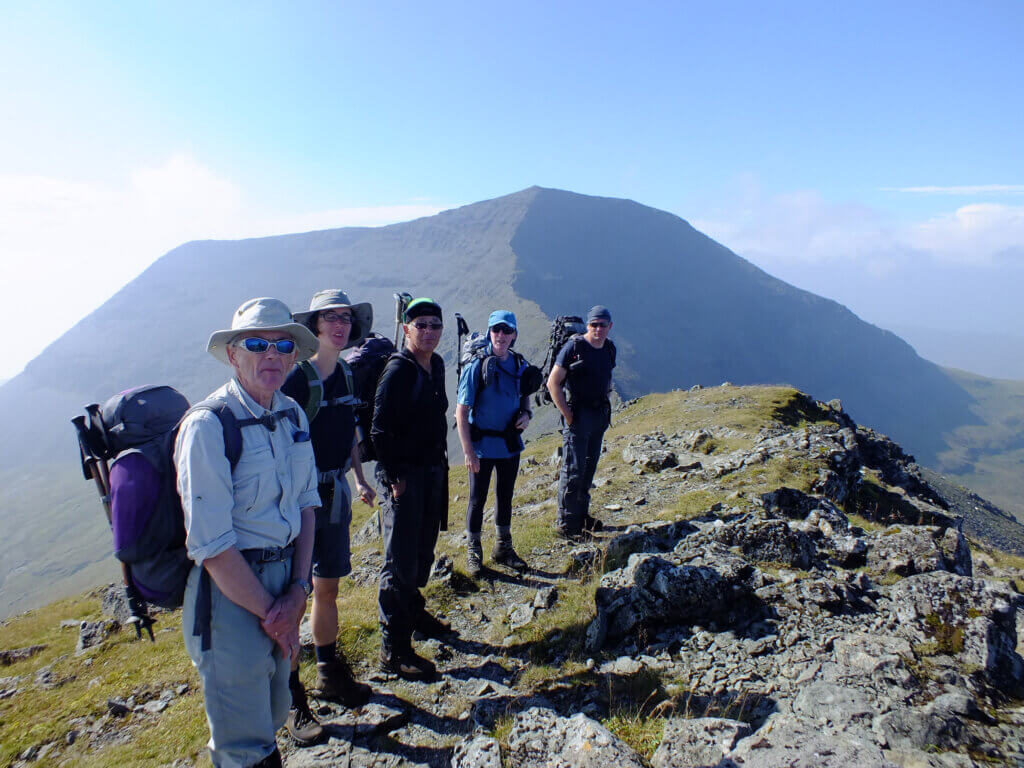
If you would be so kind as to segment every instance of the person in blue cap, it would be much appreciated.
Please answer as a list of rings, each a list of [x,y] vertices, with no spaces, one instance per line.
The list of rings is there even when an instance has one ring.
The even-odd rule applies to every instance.
[[[527,570],[527,564],[514,550],[511,532],[512,499],[523,443],[520,434],[530,422],[529,393],[524,394],[521,383],[529,363],[511,349],[518,335],[515,314],[508,310],[494,310],[488,318],[488,341],[479,354],[463,369],[458,387],[456,422],[469,476],[469,499],[466,519],[467,535],[467,571],[475,578],[481,575],[483,558],[481,538],[483,512],[492,473],[496,476],[496,507],[495,520],[497,535],[492,557],[494,561],[517,570]]]
[[[606,307],[597,304],[587,314],[587,334],[572,337],[558,353],[547,382],[552,399],[562,416],[563,456],[559,480],[557,532],[565,538],[578,539],[602,528],[602,522],[589,514],[590,489],[600,456],[603,436],[610,423],[611,408],[609,399],[616,354],[615,346],[608,336],[612,326],[611,315]],[[567,400],[563,387],[569,389]]]

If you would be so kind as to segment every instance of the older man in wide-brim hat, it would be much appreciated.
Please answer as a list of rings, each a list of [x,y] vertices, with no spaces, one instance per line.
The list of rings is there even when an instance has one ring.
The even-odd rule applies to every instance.
[[[274,732],[284,724],[290,704],[289,665],[299,649],[297,623],[311,588],[309,581],[315,507],[319,505],[316,471],[306,415],[296,402],[278,391],[296,361],[309,358],[318,348],[318,340],[303,324],[294,322],[288,307],[276,298],[256,298],[243,303],[234,314],[230,328],[212,333],[207,351],[233,369],[233,378],[184,416],[175,445],[178,490],[182,500],[189,556],[196,564],[187,582],[182,620],[186,648],[202,679],[210,735],[209,747],[215,767],[281,766]],[[229,460],[228,442],[242,444],[236,464]]]

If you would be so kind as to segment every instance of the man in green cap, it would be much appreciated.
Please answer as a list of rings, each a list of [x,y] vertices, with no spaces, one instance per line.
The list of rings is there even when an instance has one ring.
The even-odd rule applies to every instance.
[[[371,436],[378,461],[376,472],[382,506],[381,520],[384,544],[384,557],[379,588],[378,605],[382,636],[381,667],[411,681],[433,681],[436,677],[435,664],[412,651],[412,632],[439,639],[451,632],[449,626],[427,612],[420,589],[426,585],[434,560],[434,551],[440,530],[447,528],[448,476],[446,448],[447,426],[443,360],[435,351],[443,331],[442,308],[431,298],[418,298],[408,303],[403,316],[404,347],[389,358],[377,385],[371,429]]]

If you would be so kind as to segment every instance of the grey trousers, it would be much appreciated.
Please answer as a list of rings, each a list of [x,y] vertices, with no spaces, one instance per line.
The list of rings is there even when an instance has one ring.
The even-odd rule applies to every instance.
[[[558,526],[571,533],[577,533],[582,529],[584,518],[589,513],[590,490],[601,453],[603,435],[609,424],[609,411],[576,405],[573,409],[573,422],[571,426],[562,426],[563,451],[558,490]]]
[[[248,768],[276,750],[275,732],[285,723],[291,701],[288,683],[290,664],[261,626],[258,617],[229,600],[210,578],[211,602],[211,644],[208,650],[202,651],[200,637],[192,634],[201,569],[195,566],[190,573],[185,592],[182,616],[182,625],[186,649],[202,680],[205,708],[211,735],[208,744],[213,765],[217,768]],[[288,588],[291,578],[291,560],[279,560],[252,566],[257,577],[270,594],[277,596]]]
[[[382,644],[385,652],[403,652],[411,648],[411,638],[418,616],[425,608],[425,601],[419,590],[426,585],[433,565],[435,549],[442,523],[447,517],[448,492],[447,483],[447,468],[441,464],[429,467],[411,467],[405,476],[406,488],[400,497],[394,499],[390,487],[383,479],[382,470],[378,467],[376,475],[382,504],[381,517],[384,551],[378,595],[378,611],[382,634]]]

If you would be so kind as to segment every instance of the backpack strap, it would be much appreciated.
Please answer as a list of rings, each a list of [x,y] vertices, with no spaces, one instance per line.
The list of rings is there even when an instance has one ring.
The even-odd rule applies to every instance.
[[[285,418],[289,418],[298,427],[300,423],[296,410],[292,408],[265,414],[261,417],[251,417],[240,419],[236,416],[226,401],[218,398],[209,398],[189,408],[186,414],[201,410],[209,410],[217,416],[221,424],[225,448],[225,455],[233,472],[242,455],[242,429],[250,426],[261,425],[272,432],[276,428],[277,423]]]
[[[354,406],[362,404],[355,391],[354,379],[354,375],[350,365],[343,358],[339,358],[338,363],[340,366],[345,380],[346,390],[346,395],[342,397],[333,399],[331,404],[349,404]]]
[[[420,365],[406,357],[399,352],[391,353],[388,359],[389,363],[393,359],[399,360],[413,366],[416,370],[417,375],[414,381],[412,394],[410,402],[415,403],[419,398],[423,388],[423,378],[427,375]]]
[[[316,367],[307,360],[299,363],[299,367],[305,375],[309,386],[309,394],[304,409],[308,420],[311,424],[321,408],[342,405],[358,406],[363,402],[355,395],[353,371],[347,362],[340,358],[338,362],[345,380],[346,391],[345,395],[327,400],[324,396],[324,384]]]
[[[299,363],[299,367],[305,376],[308,387],[308,394],[304,409],[309,423],[312,424],[323,402],[324,387],[318,369],[308,360],[304,360]]]

